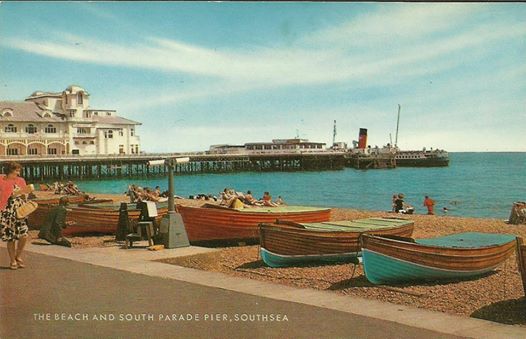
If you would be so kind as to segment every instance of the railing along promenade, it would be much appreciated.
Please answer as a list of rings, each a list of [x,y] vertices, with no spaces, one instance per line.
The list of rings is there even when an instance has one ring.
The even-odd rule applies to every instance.
[[[174,174],[195,174],[252,171],[260,172],[275,171],[306,171],[339,170],[343,169],[347,163],[346,152],[324,151],[273,151],[253,151],[237,154],[213,154],[206,152],[152,153],[130,154],[98,155],[34,155],[0,156],[0,162],[11,161],[17,161],[23,165],[22,175],[28,180],[39,180],[44,181],[70,179],[100,179],[104,178],[166,176],[168,170],[166,166],[148,166],[149,161],[162,159],[170,157],[190,157],[190,162],[175,165]]]

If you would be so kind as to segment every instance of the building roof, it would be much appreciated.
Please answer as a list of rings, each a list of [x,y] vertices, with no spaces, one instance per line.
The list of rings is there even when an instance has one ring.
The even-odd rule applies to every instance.
[[[138,125],[142,125],[142,123],[138,122],[132,120],[117,116],[92,115],[92,120],[102,124],[106,123],[107,124],[124,124],[131,125],[129,124]]]
[[[65,121],[60,114],[49,111],[35,103],[28,101],[24,102],[6,101],[0,101],[0,122],[63,122]],[[11,116],[5,116],[4,112],[12,112]],[[49,116],[45,114],[49,112]]]
[[[62,93],[48,92],[36,91],[32,93],[26,100],[44,97],[55,97],[60,98],[62,95]]]

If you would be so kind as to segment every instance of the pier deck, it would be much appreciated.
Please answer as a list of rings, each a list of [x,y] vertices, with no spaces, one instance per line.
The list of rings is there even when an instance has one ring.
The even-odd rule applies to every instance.
[[[345,152],[310,152],[306,153],[292,152],[240,154],[208,154],[204,152],[193,152],[191,153],[175,153],[127,155],[68,155],[46,156],[8,156],[0,158],[0,162],[9,161],[17,161],[23,165],[22,176],[28,180],[99,179],[105,178],[165,176],[168,172],[167,166],[149,166],[149,161],[165,159],[171,157],[189,157],[191,162],[176,164],[174,171],[175,175],[190,174],[221,173],[251,171],[258,172],[283,171],[305,171],[342,170],[346,165]]]

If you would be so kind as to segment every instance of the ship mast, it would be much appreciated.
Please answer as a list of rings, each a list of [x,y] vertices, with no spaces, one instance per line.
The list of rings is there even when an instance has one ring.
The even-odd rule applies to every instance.
[[[333,135],[333,139],[332,146],[334,146],[336,141],[336,136],[337,132],[336,125],[336,120],[334,120]]]
[[[397,147],[398,135],[399,125],[400,115],[400,111],[401,107],[399,103],[398,105],[398,109],[397,124],[396,128],[395,143],[395,147]]]

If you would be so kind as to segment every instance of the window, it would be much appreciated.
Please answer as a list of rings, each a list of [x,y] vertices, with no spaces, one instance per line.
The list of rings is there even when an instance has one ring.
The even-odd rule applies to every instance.
[[[119,145],[119,154],[124,154],[125,153],[124,150],[124,145]]]
[[[51,124],[50,124],[46,127],[45,128],[45,133],[55,134],[56,132],[56,127],[55,127]]]
[[[28,155],[37,155],[38,153],[38,152],[37,148],[28,148]]]
[[[7,148],[7,155],[18,155],[19,153],[18,154],[18,149],[14,148]]]
[[[5,132],[8,133],[16,133],[17,131],[17,127],[12,124],[8,124],[5,128]]]
[[[124,134],[122,129],[120,129],[119,132],[119,136],[123,136]]]
[[[113,130],[108,130],[107,134],[107,138],[113,138]]]
[[[29,124],[26,128],[26,130],[25,128],[26,133],[31,134],[35,134],[37,132],[37,128],[33,124]]]
[[[78,92],[77,95],[77,103],[80,105],[84,104],[83,103],[83,94],[82,92]]]
[[[95,143],[92,139],[90,142],[91,145],[94,145]]]
[[[11,117],[13,116],[11,111],[4,111],[1,116],[4,117]]]
[[[48,154],[55,155],[57,154],[57,148],[48,148]]]
[[[90,128],[88,127],[78,127],[77,130],[77,134],[90,134]]]
[[[130,135],[133,136],[135,135],[135,132],[134,128],[131,128],[130,131]]]

